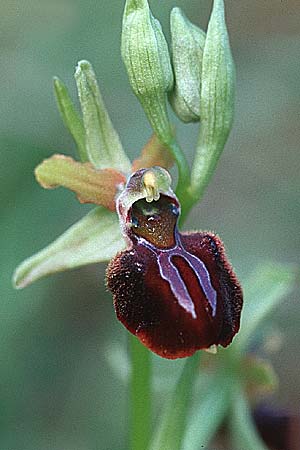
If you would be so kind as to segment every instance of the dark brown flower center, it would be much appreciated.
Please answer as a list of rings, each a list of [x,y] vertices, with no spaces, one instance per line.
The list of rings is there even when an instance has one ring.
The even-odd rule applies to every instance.
[[[175,245],[175,230],[179,214],[179,208],[169,197],[161,195],[158,201],[148,202],[144,199],[139,200],[133,204],[131,211],[130,218],[133,233],[137,236],[144,238],[150,243],[158,248],[169,248]]]

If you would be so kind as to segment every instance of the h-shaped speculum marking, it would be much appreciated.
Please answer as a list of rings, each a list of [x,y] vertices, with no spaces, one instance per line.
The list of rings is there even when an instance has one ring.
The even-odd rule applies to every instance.
[[[140,243],[148,248],[158,256],[158,264],[161,276],[168,282],[173,293],[181,307],[191,314],[194,319],[196,319],[196,315],[195,306],[184,281],[177,268],[172,261],[173,256],[180,256],[187,262],[197,278],[208,302],[212,309],[212,316],[216,316],[217,298],[217,294],[211,283],[210,275],[204,263],[197,257],[186,251],[182,246],[177,234],[176,246],[168,249],[158,249],[142,238],[139,238]]]

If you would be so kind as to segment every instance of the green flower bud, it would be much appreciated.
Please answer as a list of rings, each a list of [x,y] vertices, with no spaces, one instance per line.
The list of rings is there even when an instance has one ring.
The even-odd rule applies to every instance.
[[[159,21],[154,18],[149,8],[147,0],[127,0],[125,7],[123,19],[122,38],[122,43],[121,47],[122,55],[128,74],[131,87],[141,103],[154,131],[163,142],[168,141],[172,135],[172,131],[168,119],[166,107],[166,93],[173,88],[173,74],[167,44],[160,25]]]
[[[219,158],[223,150],[232,125],[234,110],[235,78],[235,70],[230,48],[224,13],[224,0],[214,0],[212,11],[208,26],[203,55],[201,78],[200,111],[200,116],[201,124],[196,153],[191,175],[191,183],[190,192],[195,199],[199,199],[208,183],[214,171]]]
[[[170,93],[169,98],[171,104],[178,117],[184,122],[200,121],[200,104],[201,82],[202,61],[205,42],[205,33],[199,28],[190,22],[185,16],[179,8],[173,8],[170,18],[170,22],[172,42],[172,60],[175,77],[175,83],[174,90]]]

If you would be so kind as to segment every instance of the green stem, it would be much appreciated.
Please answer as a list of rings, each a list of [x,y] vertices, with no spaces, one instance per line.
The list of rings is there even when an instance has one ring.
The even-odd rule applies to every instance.
[[[187,424],[182,447],[183,450],[197,449],[204,448],[206,449],[224,420],[228,415],[230,407],[232,384],[232,379],[231,374],[227,372],[224,368],[220,367],[213,373],[211,373],[205,390],[201,389],[200,392],[195,392],[192,408],[189,415],[189,419]],[[199,371],[199,378],[201,376]],[[212,413],[207,413],[211,411]]]
[[[150,450],[181,450],[188,413],[190,407],[195,378],[199,373],[200,352],[196,352],[193,356],[187,358],[185,365],[178,381],[175,386],[170,398],[166,405],[158,424],[158,428],[154,434],[154,438],[150,446]]]
[[[245,396],[241,383],[237,381],[235,391],[233,396],[233,400],[231,416],[231,432],[234,444],[236,449],[251,450],[268,450],[261,438],[259,436],[252,418],[250,406]]]
[[[130,416],[130,426],[129,430],[130,436],[130,450],[146,450],[149,444],[151,433],[151,355],[149,350],[141,344],[135,336],[130,335],[131,370],[130,388],[130,405],[131,409]]]

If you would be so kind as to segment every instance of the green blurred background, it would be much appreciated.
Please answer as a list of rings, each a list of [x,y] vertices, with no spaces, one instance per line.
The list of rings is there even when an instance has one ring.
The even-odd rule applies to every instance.
[[[43,191],[34,180],[33,169],[40,161],[55,152],[74,154],[75,147],[59,116],[53,95],[52,76],[57,75],[64,80],[75,100],[76,94],[73,73],[78,59],[88,59],[94,66],[106,103],[126,149],[135,158],[150,134],[150,129],[139,105],[130,90],[120,55],[120,31],[123,1],[96,0],[2,0],[0,21],[1,97],[0,119],[1,199],[1,301],[0,450],[7,450],[125,450],[127,390],[112,366],[125,370],[122,354],[113,358],[120,344],[125,345],[126,334],[114,316],[111,299],[104,287],[104,265],[96,265],[53,276],[18,292],[12,289],[10,280],[14,267],[22,260],[50,242],[91,208],[79,204],[72,193],[64,190]],[[262,259],[298,264],[300,247],[299,224],[300,160],[299,151],[300,129],[300,8],[299,1],[226,0],[227,19],[237,71],[237,91],[235,124],[213,180],[202,203],[191,214],[186,227],[214,230],[222,236],[234,266],[242,281]],[[271,357],[280,376],[280,389],[270,402],[296,410],[300,399],[299,360],[300,314],[298,290],[294,291],[278,309],[272,322],[282,338],[282,348]],[[168,16],[172,6],[181,6],[191,20],[205,28],[211,5],[211,0],[152,0],[151,4],[154,14],[159,17],[169,38]],[[182,125],[173,116],[181,142],[190,160],[197,135],[197,125]],[[161,361],[165,373],[181,363]]]

